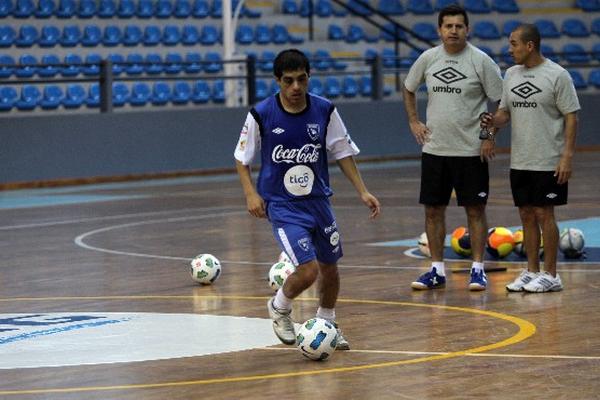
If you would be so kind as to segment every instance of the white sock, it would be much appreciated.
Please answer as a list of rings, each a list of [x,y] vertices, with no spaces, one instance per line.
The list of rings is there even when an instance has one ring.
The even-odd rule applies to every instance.
[[[471,269],[474,270],[479,270],[483,271],[484,269],[484,263],[480,262],[475,262],[475,260],[472,264]]]
[[[334,322],[336,317],[334,308],[327,308],[319,307],[317,311],[316,316],[317,318],[321,318],[327,320],[331,322]]]
[[[443,261],[441,262],[432,262],[431,269],[436,268],[436,273],[441,276],[445,276],[445,265]]]
[[[273,304],[273,305],[276,309],[283,310],[291,310],[291,307],[293,299],[291,299],[285,296],[281,287],[277,292],[274,299]]]

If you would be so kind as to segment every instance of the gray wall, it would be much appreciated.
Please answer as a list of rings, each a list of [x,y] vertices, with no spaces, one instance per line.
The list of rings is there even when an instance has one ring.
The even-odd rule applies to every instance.
[[[200,108],[196,110],[174,110],[101,114],[81,114],[48,116],[0,117],[0,184],[42,181],[182,172],[233,167],[233,152],[247,109]],[[377,102],[338,103],[338,108],[352,136],[361,149],[360,157],[403,156],[419,155],[420,150],[409,131],[402,103],[390,101]],[[600,116],[594,112],[600,109],[600,96],[581,95],[581,103],[579,145],[598,145],[600,141],[593,128],[600,122]],[[503,132],[498,146],[508,146],[508,132]],[[419,110],[424,112],[425,104],[420,100]]]

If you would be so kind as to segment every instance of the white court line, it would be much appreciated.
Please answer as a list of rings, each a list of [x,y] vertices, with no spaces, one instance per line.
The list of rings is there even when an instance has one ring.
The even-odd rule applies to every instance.
[[[600,360],[600,356],[582,356],[560,355],[540,355],[518,354],[486,353],[465,353],[464,356],[473,357],[489,357],[512,358],[529,358],[552,359],[563,359]],[[430,352],[408,351],[401,351],[369,350],[349,350],[349,352],[354,353],[377,354],[385,354],[416,355],[422,355],[426,356],[433,355],[442,355],[451,354],[448,352]],[[290,351],[297,351],[296,347],[267,347],[259,349],[261,350]]]

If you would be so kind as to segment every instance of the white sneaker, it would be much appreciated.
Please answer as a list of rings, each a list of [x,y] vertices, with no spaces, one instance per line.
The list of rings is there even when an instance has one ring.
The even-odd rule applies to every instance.
[[[270,298],[267,304],[269,315],[273,322],[273,330],[276,335],[284,344],[293,345],[296,343],[296,337],[294,325],[291,316],[291,310],[285,311],[276,309],[273,304],[274,298]]]
[[[563,288],[562,282],[558,274],[554,277],[549,273],[545,271],[545,272],[538,274],[538,276],[530,282],[523,286],[523,290],[529,292],[541,293],[542,292],[561,291]]]
[[[337,323],[333,322],[333,324],[337,331],[338,337],[337,335],[336,350],[350,350],[350,346],[349,343],[344,337],[341,330],[338,326]]]
[[[539,273],[530,272],[525,268],[520,274],[513,282],[506,285],[507,291],[512,292],[519,292],[523,291],[524,286],[529,283],[537,277]]]

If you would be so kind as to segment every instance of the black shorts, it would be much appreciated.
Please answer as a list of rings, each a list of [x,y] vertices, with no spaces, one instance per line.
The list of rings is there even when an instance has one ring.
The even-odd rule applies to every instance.
[[[538,171],[520,170],[510,169],[510,181],[513,198],[515,206],[543,206],[554,205],[554,206],[567,204],[568,192],[568,182],[560,185],[557,182],[557,178],[554,171]]]
[[[448,205],[453,188],[455,190],[458,206],[464,206],[486,204],[489,192],[489,182],[488,163],[480,160],[480,156],[468,157],[437,156],[423,152],[421,166],[421,178],[420,203],[427,205]]]

